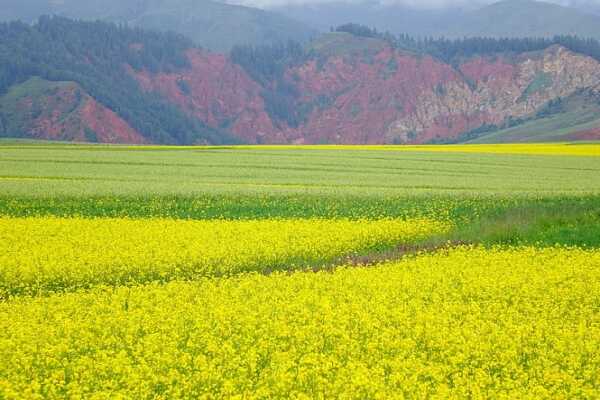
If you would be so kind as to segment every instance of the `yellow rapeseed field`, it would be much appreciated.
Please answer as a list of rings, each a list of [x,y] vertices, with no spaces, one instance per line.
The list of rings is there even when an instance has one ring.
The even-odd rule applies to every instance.
[[[102,288],[43,297],[18,297],[0,304],[0,398],[84,398],[88,399],[141,398],[350,398],[363,399],[412,398],[537,399],[598,398],[600,391],[600,251],[571,248],[477,248],[465,247],[368,268],[342,268],[334,272],[251,274],[227,278],[204,278],[196,281],[114,288]]]
[[[262,145],[258,146],[254,145],[216,146],[154,146],[150,145],[140,146],[103,146],[112,150],[157,150],[166,151],[170,150],[217,149],[221,148],[245,150],[340,150],[398,151],[443,152],[510,154],[537,155],[560,155],[583,156],[600,156],[600,143],[573,143],[563,142],[561,143],[520,143],[498,144],[469,144],[429,145]],[[71,145],[70,148],[90,148],[101,149],[102,145]],[[4,146],[6,150],[12,146]],[[39,149],[46,146],[38,145]]]
[[[333,261],[338,257],[381,249],[401,243],[413,241],[448,230],[451,224],[427,219],[401,220],[353,220],[297,219],[229,221],[225,220],[121,219],[94,219],[43,217],[37,218],[5,218],[0,218],[0,298],[14,295],[85,288],[100,284],[125,284],[178,279],[192,279],[203,276],[220,276],[252,271],[265,272],[281,269],[289,270]]]
[[[352,150],[369,150],[374,151],[378,150],[387,151],[413,151],[450,153],[481,153],[504,154],[543,155],[599,156],[600,156],[600,144],[596,143],[513,143],[509,144],[474,144],[436,145],[307,145],[270,145],[260,146],[261,149],[273,149],[277,150],[290,149]],[[242,146],[232,147],[240,149],[252,149],[252,146]]]

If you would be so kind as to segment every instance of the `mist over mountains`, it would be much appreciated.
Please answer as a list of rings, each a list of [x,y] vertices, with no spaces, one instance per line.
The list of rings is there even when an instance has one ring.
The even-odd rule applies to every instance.
[[[478,3],[452,4],[442,7],[419,7],[407,5],[403,3],[382,3],[377,1],[355,2],[344,2],[336,1],[319,3],[274,5],[269,8],[321,30],[351,21],[360,23],[396,34],[404,33],[417,36],[451,37],[449,38],[482,36],[491,37],[549,37],[555,35],[575,35],[583,37],[600,37],[600,16],[592,12],[593,6],[587,6],[583,9],[529,0],[505,0],[480,7]]]
[[[96,20],[126,24],[131,27],[138,27],[151,30],[172,31],[182,34],[193,40],[198,45],[216,51],[227,51],[236,44],[245,44],[256,45],[283,42],[290,40],[305,42],[317,34],[314,28],[275,12],[209,0],[62,0],[58,1],[46,0],[3,0],[4,5],[0,9],[0,21],[20,20],[31,24],[42,15],[57,15],[75,19]]]

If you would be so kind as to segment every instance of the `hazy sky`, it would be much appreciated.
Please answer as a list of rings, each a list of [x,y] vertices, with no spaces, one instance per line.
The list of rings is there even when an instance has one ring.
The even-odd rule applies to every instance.
[[[366,1],[375,2],[385,4],[389,3],[410,6],[416,8],[435,8],[462,7],[475,8],[498,1],[499,0],[366,0]],[[328,3],[351,2],[358,3],[365,2],[365,0],[228,0],[227,2],[234,4],[239,4],[264,8],[274,7],[283,5],[294,4],[309,4]],[[600,0],[544,0],[546,1],[563,5],[583,6],[588,5],[595,7],[600,7]]]

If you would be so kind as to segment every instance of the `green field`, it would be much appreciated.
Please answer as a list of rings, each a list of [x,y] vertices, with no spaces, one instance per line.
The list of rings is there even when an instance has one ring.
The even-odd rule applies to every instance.
[[[381,196],[447,195],[470,196],[494,195],[515,196],[573,194],[592,194],[600,191],[600,158],[547,155],[500,154],[418,151],[352,150],[252,148],[137,148],[98,146],[8,146],[0,147],[0,189],[4,195],[51,196],[133,195],[137,196],[219,194],[297,194]]]

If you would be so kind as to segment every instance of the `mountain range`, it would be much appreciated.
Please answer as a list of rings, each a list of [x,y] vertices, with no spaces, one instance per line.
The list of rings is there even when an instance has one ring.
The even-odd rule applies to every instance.
[[[452,38],[480,36],[497,37],[550,37],[556,35],[576,35],[582,37],[600,38],[600,15],[591,2],[573,2],[579,7],[567,7],[550,3],[531,0],[504,0],[491,4],[478,7],[460,8],[452,6],[434,8],[410,7],[398,2],[377,0],[292,3],[261,9],[227,3],[215,0],[104,0],[100,2],[92,0],[4,0],[0,11],[0,21],[20,20],[32,24],[42,15],[57,15],[75,19],[94,20],[122,23],[132,27],[163,31],[172,31],[185,35],[201,47],[218,52],[227,52],[236,44],[260,45],[279,43],[291,40],[305,43],[336,26],[347,23],[357,23],[395,34],[406,34],[419,37],[448,37]]]
[[[228,51],[233,45],[240,44],[256,45],[283,42],[290,40],[304,42],[316,35],[316,30],[304,24],[276,12],[235,5],[209,0],[101,0],[3,0],[0,10],[0,21],[20,20],[31,24],[43,15],[54,15],[83,20],[99,20],[118,23],[151,30],[172,31],[185,35],[198,45],[216,51]]]
[[[61,17],[43,17],[34,25],[13,22],[0,25],[0,136],[117,143],[164,143],[187,144],[251,143],[417,143],[479,141],[505,141],[591,140],[600,138],[600,45],[597,41],[565,36],[548,39],[512,39],[418,40],[405,35],[396,37],[380,34],[364,26],[347,24],[304,45],[294,42],[283,45],[234,47],[230,54],[214,53],[196,46],[193,41],[181,35],[140,30],[104,22],[75,21]]]
[[[459,8],[455,7],[433,8],[421,8],[409,7],[400,3],[366,0],[368,1],[349,2],[345,1],[301,4],[295,3],[275,7],[271,9],[322,31],[328,30],[332,27],[349,22],[359,23],[396,34],[404,33],[415,36],[454,37],[486,36],[491,37],[548,37],[556,35],[573,35],[600,38],[600,15],[590,11],[595,9],[588,7],[582,9],[533,0],[505,0],[477,8]]]

